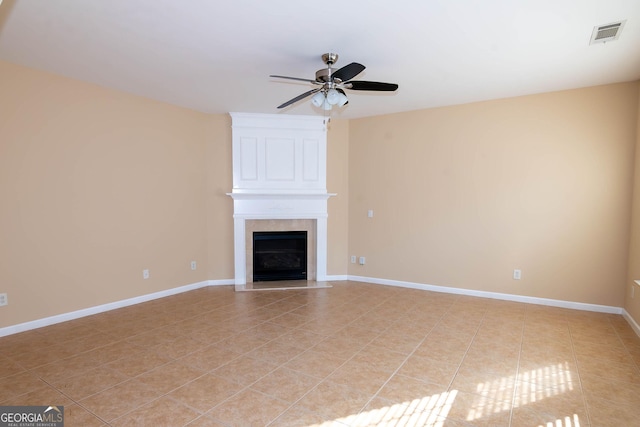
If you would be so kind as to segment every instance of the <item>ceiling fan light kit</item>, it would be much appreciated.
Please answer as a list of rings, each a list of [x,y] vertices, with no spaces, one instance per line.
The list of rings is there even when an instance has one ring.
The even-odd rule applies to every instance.
[[[321,107],[325,110],[331,110],[333,106],[343,107],[348,101],[347,96],[343,93],[338,92],[338,90],[332,88],[326,91],[322,90],[317,92],[311,99],[311,103],[316,107]]]
[[[398,84],[367,81],[351,81],[366,68],[364,65],[353,62],[335,71],[332,66],[338,59],[338,54],[332,53],[327,53],[322,55],[322,59],[327,67],[316,72],[315,80],[277,75],[271,75],[270,77],[286,79],[307,82],[321,87],[306,92],[278,106],[278,110],[284,108],[312,95],[311,102],[313,106],[329,111],[335,106],[342,107],[348,103],[348,98],[344,90],[385,91],[394,91],[398,89]]]

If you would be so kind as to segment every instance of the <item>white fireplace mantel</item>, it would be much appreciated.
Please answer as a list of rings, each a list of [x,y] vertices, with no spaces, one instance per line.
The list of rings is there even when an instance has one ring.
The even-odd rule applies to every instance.
[[[247,282],[246,222],[252,220],[293,220],[310,219],[315,221],[315,249],[316,259],[308,261],[315,263],[316,281],[325,281],[327,276],[327,199],[335,194],[326,192],[326,123],[322,117],[231,113],[233,126],[233,189],[228,195],[234,200],[234,257],[236,290],[245,290]]]

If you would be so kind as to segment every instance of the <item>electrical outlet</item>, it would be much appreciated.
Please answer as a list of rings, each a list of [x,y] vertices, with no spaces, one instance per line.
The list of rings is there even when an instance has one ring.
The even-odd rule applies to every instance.
[[[352,255],[350,258],[350,262],[353,264],[355,264],[357,261],[357,259],[355,255]]]
[[[516,280],[520,280],[521,278],[521,270],[519,269],[514,269],[513,272],[513,279]]]
[[[143,272],[143,279],[149,279],[150,276],[149,271],[148,269],[144,269]]]
[[[197,265],[196,261],[191,261],[191,270],[195,270],[197,269]]]
[[[8,298],[7,293],[1,293],[0,296],[0,306],[4,306],[8,305]]]
[[[366,261],[365,257],[361,256],[359,259],[359,264],[361,265],[365,265],[365,261]]]

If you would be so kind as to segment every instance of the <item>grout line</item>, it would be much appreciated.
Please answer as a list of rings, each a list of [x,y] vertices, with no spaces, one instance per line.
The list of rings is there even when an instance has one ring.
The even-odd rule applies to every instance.
[[[260,327],[262,325],[277,325],[287,332],[273,335],[264,343],[248,351],[238,353],[214,369],[218,369],[245,355],[256,360],[262,360],[248,354],[268,344],[277,340],[289,332],[297,330],[304,330],[304,325],[313,322],[320,318],[327,320],[326,311],[322,317],[312,315],[314,305],[309,303],[301,304],[300,293],[280,298],[274,298],[240,297],[239,302],[229,302],[217,303],[213,305],[203,313],[198,313],[192,308],[172,311],[167,304],[155,303],[147,305],[147,307],[157,307],[161,326],[151,327],[153,323],[146,322],[149,312],[143,311],[146,315],[142,316],[141,329],[134,334],[126,333],[119,340],[88,349],[84,349],[80,352],[45,363],[29,369],[22,366],[20,362],[16,361],[17,353],[9,357],[5,353],[1,356],[16,364],[26,372],[37,377],[45,384],[58,392],[74,404],[86,411],[93,416],[109,425],[106,421],[67,394],[70,390],[63,391],[36,373],[38,370],[42,375],[42,367],[49,365],[59,364],[62,366],[69,365],[61,362],[81,355],[100,350],[119,343],[129,343],[137,349],[149,351],[159,354],[165,354],[156,348],[166,343],[162,343],[146,348],[127,340],[153,331],[160,332],[165,328],[174,328],[186,320],[198,318],[205,313],[227,313],[228,317],[221,316],[217,321],[204,321],[203,327],[214,326],[218,323],[228,323],[234,325],[241,319],[250,319],[245,322],[238,322],[239,327],[231,329],[232,335],[210,343],[196,340],[202,346],[177,358],[170,357],[168,361],[148,371],[127,378],[100,391],[90,395],[82,397],[82,400],[118,386],[133,379],[137,379],[149,372],[163,369],[167,364],[175,362],[181,363],[184,358],[211,345],[216,345],[225,340],[230,340],[239,335]],[[394,301],[394,294],[385,293],[381,302],[367,297],[371,295],[363,290],[347,294],[345,300],[340,299],[346,294],[340,294],[340,290],[335,294],[340,296],[327,301],[327,305],[338,312],[342,309],[348,312],[350,303],[362,300],[373,305],[366,306],[366,311],[357,311],[346,318],[345,323],[334,330],[332,327],[330,332],[319,334],[322,338],[319,342],[323,341],[351,326],[356,326],[371,331],[371,337],[352,354],[345,360],[299,398],[278,414],[270,424],[272,424],[322,383],[331,381],[329,377],[359,355],[376,340],[392,327],[407,323],[408,317],[398,316],[388,325],[381,324],[379,329],[360,326],[361,320],[379,308],[384,310],[375,314],[383,313],[385,308],[393,308],[388,303],[396,306],[400,299]],[[274,368],[250,384],[242,386],[235,394],[220,402],[205,412],[201,412],[195,408],[170,396],[178,388],[183,387],[207,375],[215,375],[212,370],[204,371],[194,379],[152,399],[123,414],[119,414],[112,422],[122,418],[141,408],[146,406],[164,397],[168,398],[196,411],[199,415],[191,421],[206,417],[211,409],[217,407],[237,395],[250,389],[262,395],[277,399],[275,396],[251,388],[258,382],[275,371],[286,367],[289,362],[297,357],[312,351],[317,342],[310,345],[306,345],[304,349],[294,357],[282,363],[274,364]],[[460,314],[461,305],[457,305],[458,310],[454,310],[456,302],[465,297],[462,296],[447,300],[448,306],[444,305],[446,309],[433,324],[429,330],[425,329],[424,335],[408,354],[403,358],[399,357],[398,360],[402,360],[399,364],[367,401],[357,414],[348,414],[348,416],[356,416],[360,413],[378,397],[383,389],[425,342],[437,327],[442,324],[447,314]],[[74,330],[75,326],[91,327],[95,331],[111,336],[113,331],[109,332],[108,323],[102,320],[114,318],[105,316],[100,318],[101,322],[80,323],[74,320],[70,324],[71,329],[67,332],[63,329],[52,329],[55,333],[51,337],[69,337],[80,330],[80,336],[64,340],[63,344],[77,342],[77,348],[86,348],[84,339],[91,337],[82,328]],[[514,409],[518,398],[518,378],[525,353],[524,338],[527,322],[535,317],[534,306],[525,307],[523,320],[521,324],[520,341],[518,352],[518,362],[516,368],[515,385],[512,394],[509,416],[509,425],[513,424]],[[578,367],[578,362],[576,348],[580,348],[579,343],[582,332],[583,323],[586,319],[569,317],[565,314],[560,318],[569,334],[569,341],[575,366]],[[449,382],[447,390],[451,388],[472,345],[477,339],[483,325],[488,324],[490,307],[482,305],[484,312],[477,311],[482,315],[473,335],[469,341],[463,356],[457,367],[453,376]],[[308,307],[309,311],[302,311],[301,318],[306,318],[307,322],[294,326],[290,326],[273,322],[277,317],[295,312],[304,307]],[[627,354],[631,354],[627,345],[623,338],[624,329],[618,330],[615,322],[617,318],[607,317],[606,322],[613,331],[619,342],[621,342]],[[131,356],[129,355],[119,356],[85,370],[81,370],[72,376],[80,375],[101,367],[115,371],[117,370],[106,365],[108,365]],[[582,377],[578,368],[578,382],[582,396],[582,400],[586,410],[587,426],[591,421],[591,414],[587,405],[587,401],[582,382]],[[62,377],[63,370],[50,377],[54,383],[59,383],[58,376]],[[271,316],[270,309],[284,310],[275,317]],[[179,337],[168,340],[167,344],[183,337],[191,337],[188,333]],[[200,307],[205,307],[205,301],[220,301],[207,298]],[[45,330],[41,331],[35,331],[36,335],[41,336]],[[638,362],[634,360],[634,368],[639,369]],[[116,330],[123,330],[118,322]],[[103,314],[95,314],[97,320]],[[579,328],[571,328],[572,322]],[[187,304],[196,301],[193,297]],[[306,375],[305,373],[294,371],[301,375]],[[422,307],[417,304],[411,307]],[[221,424],[229,425],[219,420]],[[184,300],[178,300],[181,304]],[[21,344],[17,339],[16,343]],[[588,323],[583,324],[588,327]]]
[[[623,340],[618,330],[618,328],[613,325],[613,323],[610,318],[609,320],[609,324],[610,323],[618,339],[621,343],[626,352],[631,358],[635,367],[639,374],[640,374],[640,365],[633,356],[630,351],[625,340]]]
[[[527,317],[528,317],[528,310],[525,305],[523,319],[521,327],[520,339],[520,343],[518,351],[518,361],[515,374],[514,381],[514,388],[512,394],[509,417],[509,426],[513,426],[513,414],[516,403],[516,399],[519,391],[519,380],[518,380],[520,371],[521,359],[523,353],[524,339],[524,335]]]
[[[298,403],[305,397],[320,386],[323,382],[328,381],[328,378],[360,353],[365,348],[370,345],[373,341],[385,331],[391,327],[389,326],[379,333],[366,344],[363,345],[361,349],[357,351],[323,378],[319,382],[300,397],[288,407],[271,422],[267,425],[270,425]],[[366,312],[356,317],[341,328],[331,334],[332,335],[354,324],[367,313],[371,312],[375,308],[380,306],[390,298],[387,298],[386,300],[379,303]],[[362,411],[377,394],[379,392],[375,392],[373,397],[366,402],[356,416],[362,412]],[[314,346],[312,346],[304,351],[302,354],[312,350]],[[324,337],[324,339],[330,338],[331,335]],[[385,385],[395,373],[385,382]],[[318,414],[314,410],[313,413]],[[321,413],[317,415],[323,416]],[[300,329],[302,326],[295,329]]]
[[[267,425],[269,426],[284,414],[298,403],[305,397],[320,386],[323,383],[328,380],[328,378],[351,360],[365,347],[375,340],[375,338],[373,338],[359,350],[357,351],[347,359],[343,363],[339,365],[322,379],[313,387],[301,396],[294,402],[288,407],[271,422]],[[333,333],[332,335],[344,329],[355,322],[365,314],[363,314],[355,318],[344,326]],[[306,349],[301,355],[309,351],[313,351],[313,346]],[[321,342],[331,337],[331,335],[324,337],[324,339],[319,342]],[[374,308],[382,304],[383,302],[374,307]],[[377,334],[380,335],[381,333]],[[316,413],[315,411],[312,412]]]
[[[442,314],[438,320],[425,335],[409,354],[405,358],[394,371],[387,379],[384,383],[363,406],[358,414],[362,413],[362,412],[379,394],[382,390],[389,382],[402,368],[406,363],[415,353],[420,346],[425,342],[427,338],[434,329],[441,323],[443,318],[447,314],[448,310]],[[453,378],[450,383],[447,387],[447,390],[451,385]],[[450,309],[455,301],[450,304],[449,309]],[[457,374],[457,369],[455,373],[453,379]]]
[[[572,353],[577,373],[579,386],[582,399],[587,418],[586,426],[590,426],[592,425],[590,412],[589,407],[584,390],[582,382],[582,377],[580,367],[577,359],[573,334],[570,322],[567,319],[567,326],[569,333],[569,339]]]

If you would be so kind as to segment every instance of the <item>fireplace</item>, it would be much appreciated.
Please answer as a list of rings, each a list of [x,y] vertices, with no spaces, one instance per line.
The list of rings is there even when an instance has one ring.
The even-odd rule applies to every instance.
[[[307,239],[306,254],[307,261],[306,266],[307,281],[316,281],[317,277],[317,266],[316,245],[317,241],[316,224],[316,220],[287,219],[269,220],[261,219],[245,221],[245,241],[244,245],[246,257],[245,262],[246,270],[245,274],[247,287],[251,289],[255,287],[251,284],[255,282],[254,275],[254,233],[271,232],[306,232]],[[265,285],[274,286],[276,281],[267,281],[260,282]],[[284,281],[289,281],[293,279],[287,279]]]
[[[315,286],[327,280],[327,199],[335,194],[326,192],[326,123],[323,117],[264,114],[231,113],[233,133],[233,188],[231,193],[227,193],[234,201],[234,251],[235,287],[237,291],[254,290],[253,281],[271,281],[266,286],[295,279],[306,280],[308,286]],[[305,254],[298,249],[296,254],[270,254],[271,248],[262,254],[254,252],[253,247],[263,245],[262,240],[254,241],[254,232],[286,232],[306,230]],[[276,268],[282,273],[280,277],[263,276],[262,267],[269,267],[276,261],[286,264]],[[292,264],[296,264],[297,271],[293,272]]]
[[[302,280],[307,280],[307,231],[265,231],[253,233],[253,281]]]

